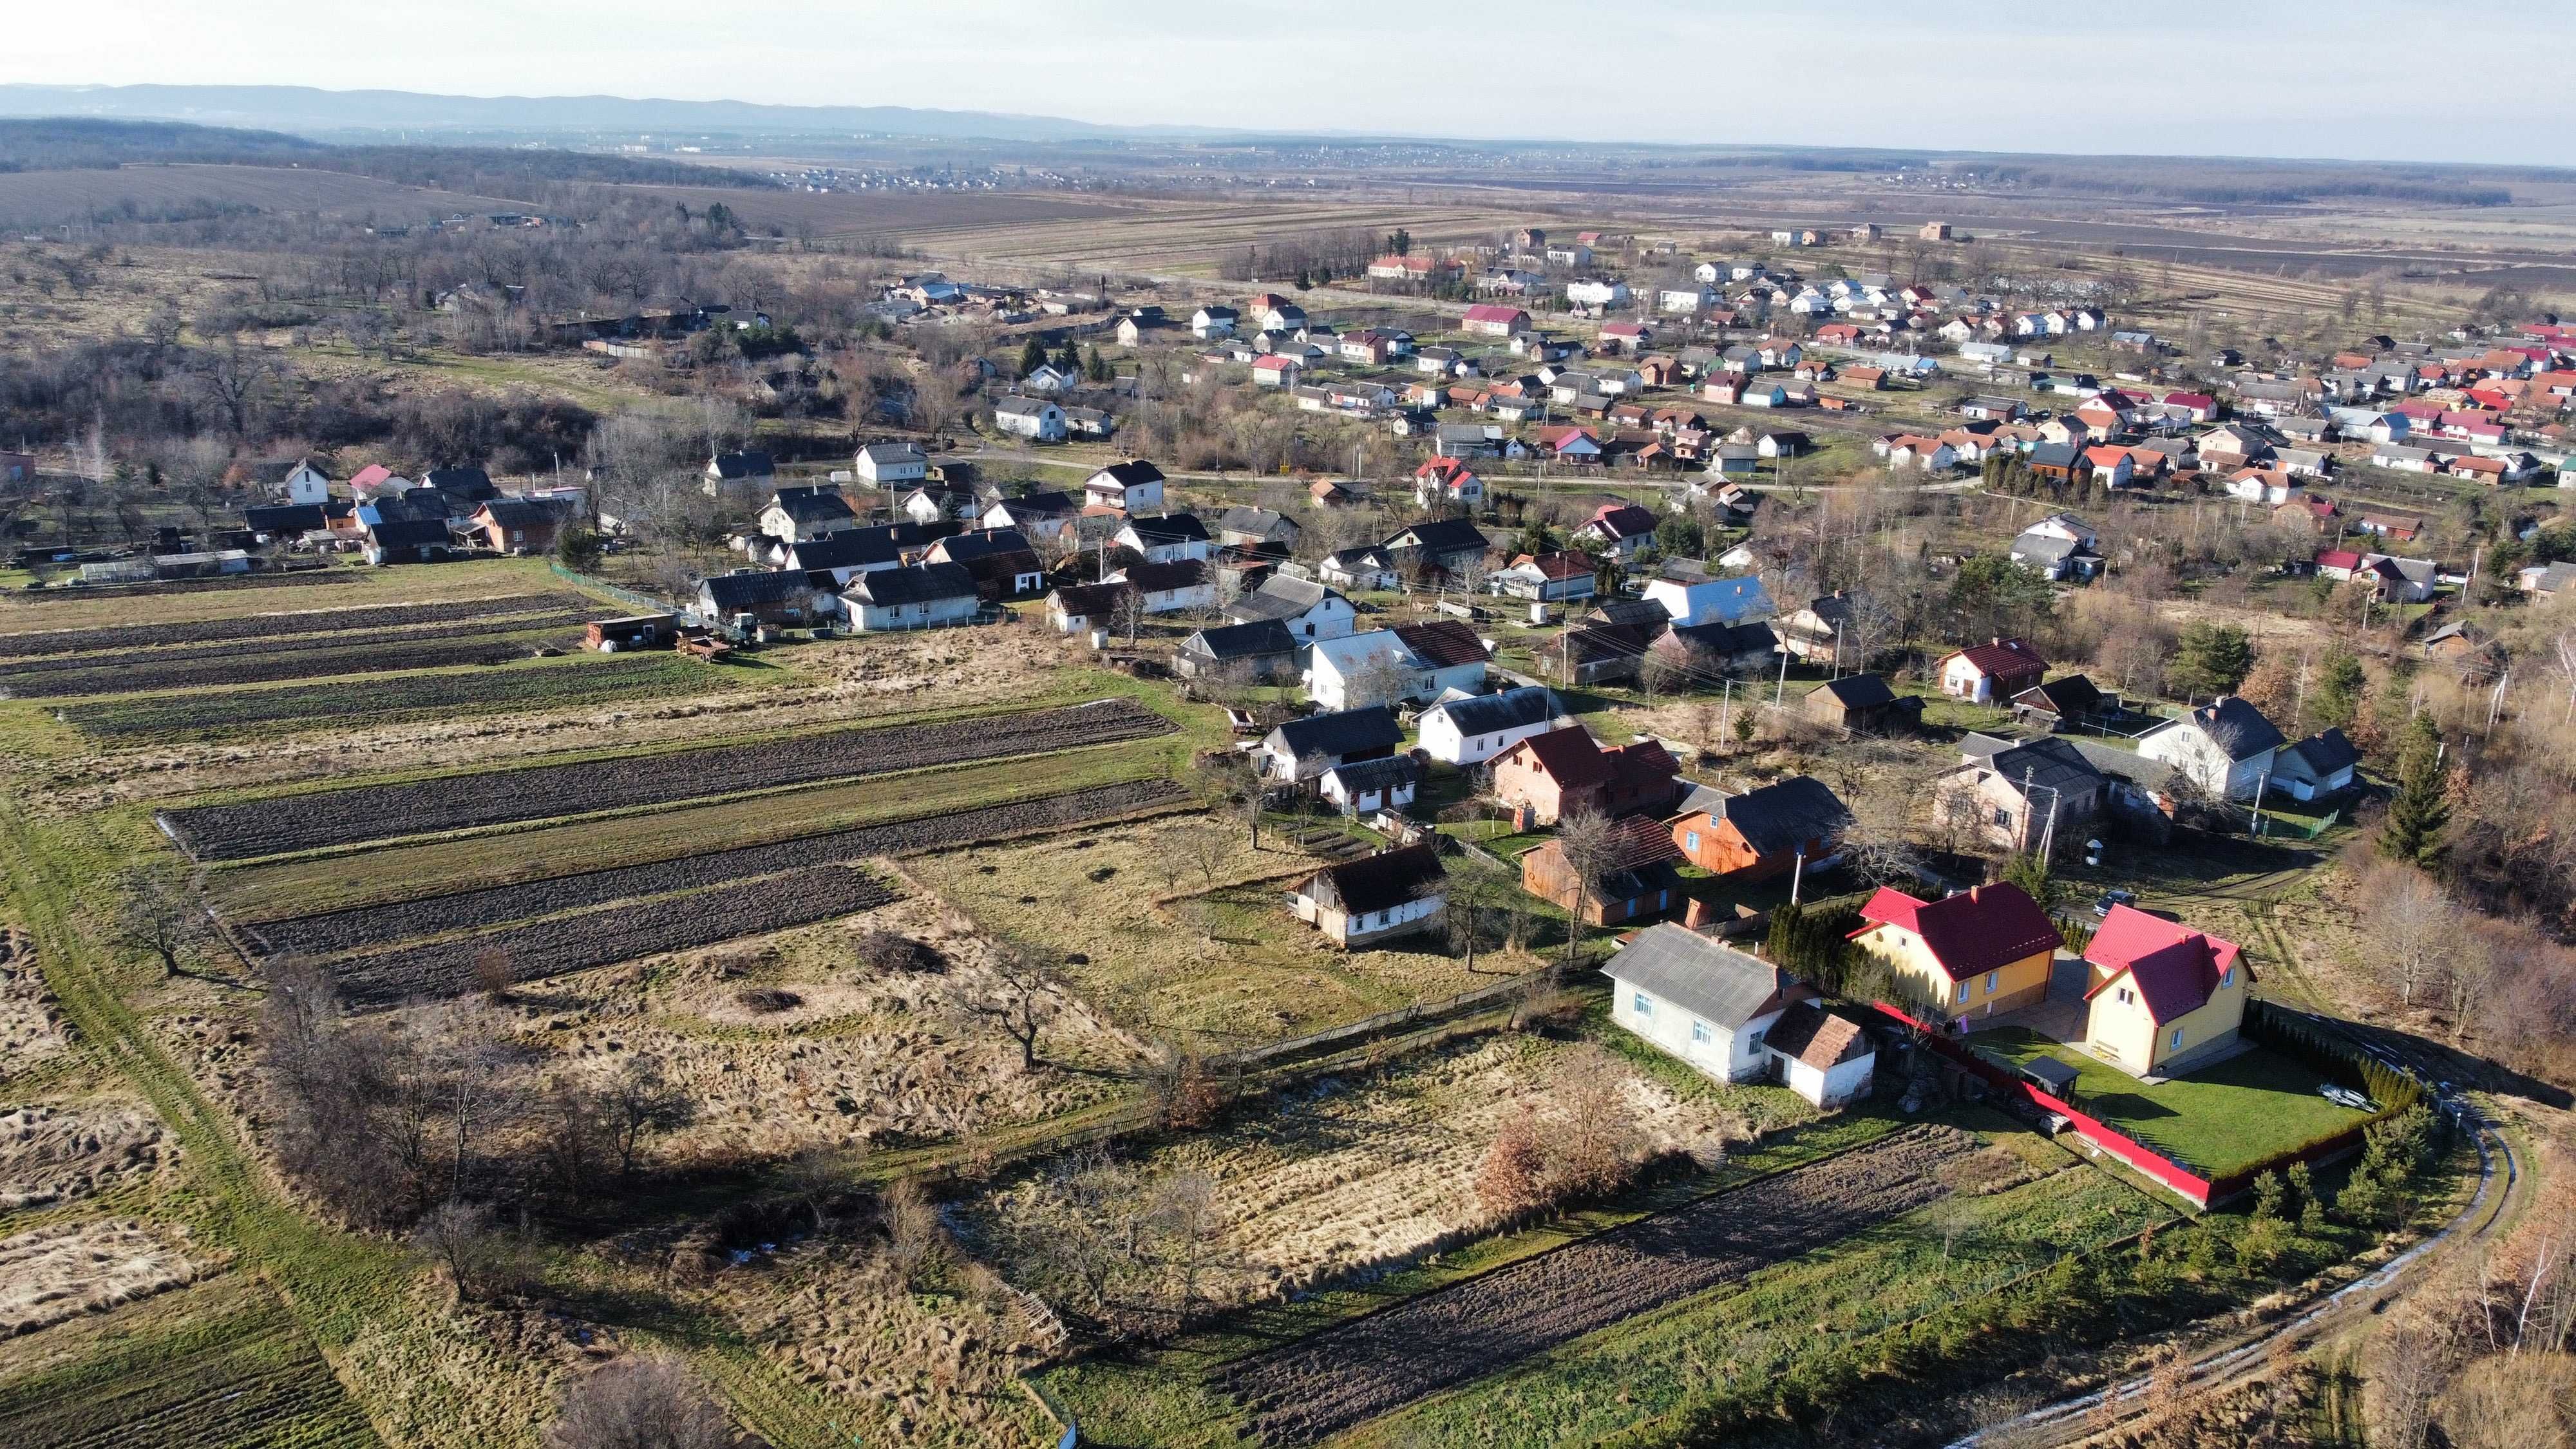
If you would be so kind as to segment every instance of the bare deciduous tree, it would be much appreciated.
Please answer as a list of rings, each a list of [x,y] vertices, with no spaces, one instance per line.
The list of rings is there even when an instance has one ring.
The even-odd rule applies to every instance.
[[[1027,943],[1004,939],[996,942],[992,966],[994,985],[990,993],[969,991],[961,996],[954,1009],[966,1019],[993,1024],[1020,1047],[1023,1070],[1035,1070],[1039,1064],[1035,1043],[1041,1030],[1062,1009],[1062,972],[1053,955]]]
[[[565,1392],[558,1414],[546,1435],[546,1449],[730,1449],[735,1437],[730,1425],[694,1373],[676,1358],[655,1356],[614,1363],[575,1381]]]

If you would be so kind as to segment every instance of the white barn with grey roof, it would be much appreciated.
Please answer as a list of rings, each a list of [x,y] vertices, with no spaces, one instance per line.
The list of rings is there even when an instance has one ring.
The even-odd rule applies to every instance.
[[[1867,1093],[1874,1070],[1874,1047],[1858,1025],[1819,1008],[1815,990],[1778,968],[1668,921],[1644,930],[1601,969],[1615,983],[1611,1018],[1620,1026],[1707,1075],[1727,1083],[1751,1081],[1774,1075],[1818,1105],[1840,1105]]]

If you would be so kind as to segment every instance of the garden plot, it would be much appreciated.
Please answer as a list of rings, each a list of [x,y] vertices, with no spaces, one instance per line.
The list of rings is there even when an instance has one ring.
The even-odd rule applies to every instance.
[[[552,1055],[558,1073],[613,1069],[631,1057],[654,1057],[698,1099],[695,1119],[662,1140],[656,1156],[677,1166],[774,1160],[804,1149],[941,1140],[1092,1106],[1128,1091],[1143,1052],[1078,999],[1067,999],[1039,1036],[1040,1070],[1023,1071],[1017,1045],[984,1023],[959,1019],[958,1002],[990,998],[996,990],[991,943],[933,900],[908,899],[847,920],[786,932],[757,944],[689,954],[656,965],[587,972],[550,982],[545,1005],[528,1007],[527,1043]],[[938,968],[887,973],[859,965],[855,949],[862,934],[882,928],[928,946]]]
[[[1582,1335],[1830,1244],[1934,1201],[1949,1191],[1934,1173],[1973,1140],[1951,1128],[1918,1127],[1846,1153],[1570,1245],[1230,1365],[1219,1376],[1223,1387],[1249,1408],[1260,1437],[1273,1443],[1310,1443],[1389,1412],[1437,1390],[1476,1378]]]
[[[280,682],[472,665],[494,665],[528,659],[545,647],[564,651],[577,645],[581,635],[570,627],[581,615],[559,617],[551,627],[504,632],[478,631],[461,637],[417,645],[394,639],[349,642],[342,648],[295,650],[273,654],[246,652],[229,657],[163,666],[149,655],[129,656],[97,668],[36,674],[0,682],[11,695],[34,698],[125,694]],[[205,698],[210,714],[227,695]]]
[[[12,929],[0,941],[0,1082],[59,1056],[67,1048],[69,1027],[39,971],[27,938]]]
[[[1034,799],[653,862],[248,925],[241,932],[263,954],[323,957],[393,945],[413,938],[486,928],[630,898],[709,888],[793,869],[947,848],[1177,804],[1189,797],[1178,785],[1157,778]]]
[[[408,998],[453,996],[477,989],[484,962],[497,962],[513,981],[530,981],[676,950],[684,950],[813,923],[874,908],[895,898],[879,878],[850,867],[827,865],[781,873],[752,882],[639,901],[579,914],[554,917],[480,934],[350,959],[335,972],[344,997],[354,1005],[381,1005]]]
[[[193,1281],[199,1267],[160,1235],[131,1220],[59,1224],[0,1239],[0,1337],[25,1334],[82,1314],[101,1312]]]
[[[1281,902],[1285,888],[1317,863],[1268,834],[1255,851],[1240,824],[1202,815],[1158,820],[1115,832],[974,849],[908,862],[905,870],[991,931],[1089,958],[1072,973],[1086,996],[1138,1030],[1206,1034],[1210,1050],[1263,1042],[1482,987],[1542,964],[1522,953],[1480,952],[1473,973],[1434,936],[1413,937],[1363,951],[1343,952],[1294,919]]]
[[[0,634],[0,657],[17,658],[103,650],[132,650],[162,646],[346,631],[379,630],[409,625],[474,620],[488,623],[498,615],[596,608],[596,601],[577,593],[555,591],[484,599],[259,614],[184,622]]]
[[[0,1114],[0,1213],[45,1206],[102,1192],[126,1177],[147,1174],[159,1167],[170,1148],[160,1123],[147,1111],[137,1106],[92,1102],[72,1106],[26,1105]]]
[[[1129,699],[1112,699],[1070,708],[944,722],[848,730],[640,757],[547,765],[173,810],[160,816],[166,827],[198,860],[225,860],[698,798],[1010,756],[1038,754],[1170,732],[1171,722]]]
[[[1717,1086],[1686,1096],[1607,1057],[1591,1057],[1531,1036],[1496,1036],[1423,1054],[1377,1079],[1327,1078],[1299,1089],[1272,1109],[1158,1150],[1136,1165],[1138,1180],[1147,1185],[1194,1172],[1215,1182],[1224,1245],[1193,1287],[1202,1302],[1231,1306],[1268,1301],[1418,1255],[1492,1227],[1496,1217],[1476,1194],[1477,1171],[1501,1124],[1525,1111],[1543,1116],[1558,1080],[1570,1069],[1612,1073],[1647,1154],[1682,1153],[1710,1161],[1747,1139],[1749,1107],[1768,1112],[1780,1089]],[[992,1195],[973,1212],[1012,1273],[1054,1301],[1081,1302],[1087,1290],[1050,1270],[1048,1244],[1064,1229],[1068,1202],[1023,1179]],[[1128,1278],[1111,1286],[1111,1296],[1137,1301],[1174,1300],[1177,1284]]]
[[[386,647],[492,633],[497,625],[511,629],[532,629],[577,623],[593,615],[589,610],[549,610],[505,617],[373,631],[341,631],[139,650],[57,655],[0,662],[0,682],[12,695],[69,694],[71,690],[46,688],[41,681],[46,676],[135,665],[160,666],[257,657],[265,658],[309,651],[347,650],[361,642]]]
[[[380,724],[411,717],[449,717],[506,710],[568,709],[621,700],[715,691],[764,683],[777,676],[704,663],[680,656],[582,655],[563,663],[206,694],[76,705],[61,711],[65,722],[94,738],[113,740],[175,735],[199,739],[254,732],[270,735],[281,728],[306,731],[352,721]]]

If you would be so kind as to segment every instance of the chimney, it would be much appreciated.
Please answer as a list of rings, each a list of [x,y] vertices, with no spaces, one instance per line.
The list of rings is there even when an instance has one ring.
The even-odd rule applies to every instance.
[[[1973,901],[1981,901],[1982,883],[1970,886],[1968,893]]]
[[[1990,636],[1990,645],[1999,646],[2003,643],[1999,636]]]

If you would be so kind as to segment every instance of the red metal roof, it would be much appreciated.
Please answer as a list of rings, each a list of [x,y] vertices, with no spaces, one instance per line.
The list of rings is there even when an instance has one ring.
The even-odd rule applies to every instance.
[[[2020,639],[1994,641],[1984,645],[1976,645],[1957,651],[1957,657],[1963,657],[1974,667],[1984,674],[2012,674],[2036,669],[2045,671],[2048,662],[2032,646]]]
[[[1882,887],[1860,910],[1863,920],[1916,934],[1952,981],[1965,979],[2056,947],[2063,939],[2047,915],[2027,893],[2008,882],[1980,886],[1927,903],[1890,887]]]
[[[2115,905],[2104,919],[2084,957],[2110,974],[2087,992],[2087,1000],[2111,986],[2124,972],[2132,978],[2153,1019],[2160,1024],[2189,1013],[2207,1002],[2225,972],[2239,964],[2240,948],[2233,943],[2124,905]]]
[[[1579,725],[1571,725],[1523,740],[1508,753],[1526,752],[1539,768],[1563,790],[1583,789],[1607,782],[1613,776],[1613,763],[1598,747],[1590,734]]]

